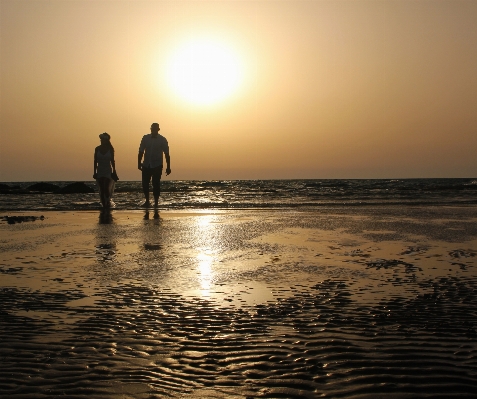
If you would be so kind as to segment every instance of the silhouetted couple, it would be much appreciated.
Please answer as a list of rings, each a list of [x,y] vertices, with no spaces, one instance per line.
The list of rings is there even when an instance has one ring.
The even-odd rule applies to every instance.
[[[170,163],[169,146],[166,138],[159,134],[160,127],[158,123],[153,123],[150,129],[152,133],[144,135],[139,146],[138,159],[138,169],[142,171],[142,186],[145,198],[144,207],[151,207],[149,186],[152,179],[154,203],[154,207],[157,207],[160,194],[160,183],[163,167],[163,158],[166,158],[166,175],[171,174]],[[114,154],[114,150],[108,133],[103,133],[99,135],[101,143],[95,150],[94,159],[94,173],[93,178],[96,179],[99,187],[100,199],[103,208],[109,208],[114,205],[112,198],[115,183],[118,179],[115,166]]]

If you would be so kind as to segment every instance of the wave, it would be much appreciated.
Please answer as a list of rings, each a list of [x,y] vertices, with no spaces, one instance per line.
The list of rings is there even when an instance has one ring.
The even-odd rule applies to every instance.
[[[231,209],[270,208],[285,209],[352,206],[385,206],[420,205],[476,205],[477,179],[412,179],[392,180],[386,179],[348,180],[311,180],[243,180],[201,181],[193,180],[163,181],[161,185],[161,209]],[[20,183],[0,183],[0,211],[43,210],[73,210],[96,209],[100,206],[96,182],[20,182]],[[117,209],[140,209],[143,198],[141,182],[135,181],[121,181],[116,184],[114,199]]]

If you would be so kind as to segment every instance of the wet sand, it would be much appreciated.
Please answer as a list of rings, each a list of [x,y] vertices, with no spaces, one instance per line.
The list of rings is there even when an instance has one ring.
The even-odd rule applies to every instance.
[[[15,213],[8,216],[36,216],[21,223],[0,222],[0,398],[45,398],[64,396],[71,398],[381,398],[475,397],[477,390],[477,213],[476,207],[363,207],[303,211],[256,210],[193,212],[133,212],[113,210],[110,215],[87,211],[77,212]]]

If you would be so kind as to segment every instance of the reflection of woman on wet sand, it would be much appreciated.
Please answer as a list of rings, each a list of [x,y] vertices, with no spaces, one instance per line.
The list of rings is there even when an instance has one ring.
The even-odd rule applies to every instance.
[[[99,189],[100,199],[103,208],[107,208],[111,207],[111,199],[114,191],[115,179],[117,181],[114,157],[114,149],[110,141],[110,135],[106,132],[99,135],[101,142],[101,144],[95,148],[94,161],[94,173],[93,178],[97,181]]]

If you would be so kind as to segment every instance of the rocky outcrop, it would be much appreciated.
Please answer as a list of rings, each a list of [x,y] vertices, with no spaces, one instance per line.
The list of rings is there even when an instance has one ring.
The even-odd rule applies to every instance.
[[[44,192],[55,192],[59,190],[60,186],[51,183],[39,182],[41,183],[36,183],[28,187],[27,190],[31,191]]]
[[[72,194],[91,193],[95,193],[94,189],[82,182],[76,182],[67,185],[61,188],[57,191],[60,194]]]
[[[43,220],[46,218],[43,215],[39,216],[5,216],[1,218],[9,224],[21,223],[31,221],[39,220]]]

